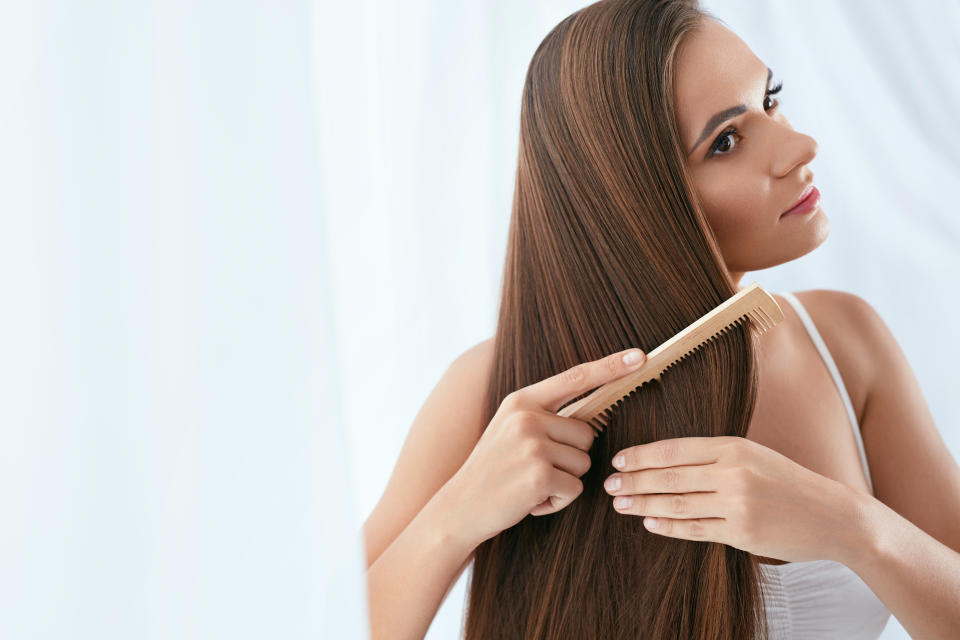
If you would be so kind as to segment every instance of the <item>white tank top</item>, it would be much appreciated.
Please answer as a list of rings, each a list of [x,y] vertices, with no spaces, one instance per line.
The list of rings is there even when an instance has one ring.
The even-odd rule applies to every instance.
[[[840,638],[847,640],[874,640],[880,636],[891,615],[890,611],[858,575],[844,564],[830,560],[814,560],[780,565],[760,564],[763,594],[770,640],[790,639],[794,640]],[[826,365],[838,389],[853,429],[860,459],[872,495],[873,487],[858,422],[846,388],[826,345],[805,308],[791,292],[780,292],[795,309]]]

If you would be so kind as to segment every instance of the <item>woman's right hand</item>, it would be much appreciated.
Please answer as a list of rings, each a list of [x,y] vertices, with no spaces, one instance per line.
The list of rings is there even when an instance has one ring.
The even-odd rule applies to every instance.
[[[640,349],[628,349],[591,362],[583,363],[511,393],[506,397],[465,462],[444,487],[463,515],[460,522],[471,531],[462,532],[477,544],[512,526],[529,514],[542,515],[557,512],[572,502],[582,492],[583,484],[579,478],[589,469],[591,461],[588,452],[596,437],[595,429],[584,421],[557,415],[557,411],[571,399],[633,371],[647,358]],[[634,363],[626,364],[622,356],[635,351],[640,357]]]

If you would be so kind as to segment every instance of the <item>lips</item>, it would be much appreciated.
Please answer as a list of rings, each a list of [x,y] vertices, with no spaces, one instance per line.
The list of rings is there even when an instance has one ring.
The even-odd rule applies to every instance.
[[[801,205],[810,196],[813,191],[814,185],[811,183],[806,186],[798,197],[798,198],[790,208],[782,213],[781,217],[792,211]]]

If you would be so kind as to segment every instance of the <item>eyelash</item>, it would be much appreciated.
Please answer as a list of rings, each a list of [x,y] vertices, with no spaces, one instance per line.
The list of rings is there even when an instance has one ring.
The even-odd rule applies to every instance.
[[[717,150],[723,140],[729,135],[738,133],[736,128],[731,126],[722,132],[715,140],[708,153],[708,158],[717,155]],[[783,86],[783,82],[779,81],[776,85],[765,92],[764,100],[770,96],[779,93]],[[780,103],[779,99],[774,101],[774,104],[769,108],[771,109],[776,108]],[[730,154],[730,152],[725,152],[718,155],[724,156]]]

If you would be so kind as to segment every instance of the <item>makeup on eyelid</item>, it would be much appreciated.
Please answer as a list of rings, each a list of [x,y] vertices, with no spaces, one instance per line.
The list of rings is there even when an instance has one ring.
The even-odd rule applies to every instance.
[[[729,155],[729,152],[718,153],[720,144],[722,140],[731,134],[739,134],[738,128],[729,125],[724,131],[719,134],[710,147],[707,152],[706,157],[708,159],[715,156],[722,156]],[[767,99],[774,95],[778,94],[783,88],[783,82],[781,81],[772,87],[768,87],[764,95],[763,102],[765,104]],[[781,102],[779,98],[768,108],[770,109],[779,108]],[[768,110],[764,105],[764,111]],[[741,109],[745,106],[740,105]]]

